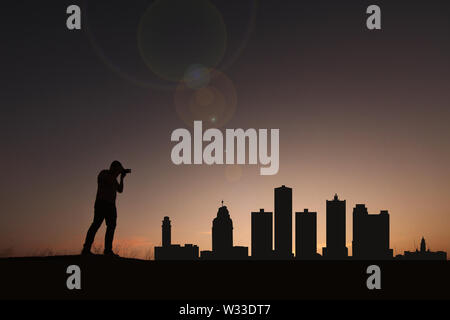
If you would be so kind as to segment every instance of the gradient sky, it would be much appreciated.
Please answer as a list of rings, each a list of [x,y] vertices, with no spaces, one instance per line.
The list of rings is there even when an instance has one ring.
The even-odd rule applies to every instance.
[[[423,235],[432,249],[450,251],[449,217],[450,209],[450,107],[450,3],[443,1],[375,1],[382,9],[382,31],[367,31],[365,8],[374,1],[260,1],[245,0],[211,1],[214,8],[197,1],[192,13],[205,12],[216,18],[192,21],[184,10],[175,10],[165,19],[147,21],[152,28],[165,27],[170,18],[169,39],[150,48],[167,64],[152,66],[139,49],[139,41],[146,41],[146,34],[139,33],[140,18],[155,1],[46,1],[10,1],[3,23],[4,32],[2,51],[0,136],[2,177],[0,197],[0,256],[79,252],[92,219],[97,173],[116,158],[134,171],[126,179],[124,193],[118,196],[117,250],[124,255],[146,257],[161,240],[161,221],[166,214],[172,219],[172,242],[198,244],[203,251],[211,248],[211,226],[221,200],[225,201],[233,220],[235,245],[250,246],[250,212],[262,208],[273,212],[273,188],[284,184],[293,188],[293,211],[301,211],[305,208],[318,212],[318,251],[325,245],[325,201],[337,193],[347,201],[347,242],[351,252],[351,212],[356,203],[365,203],[371,213],[389,210],[391,220],[391,246],[396,254],[415,249]],[[190,59],[197,49],[216,60],[221,76],[211,82],[224,98],[228,120],[217,115],[220,128],[280,128],[280,170],[276,176],[260,176],[258,166],[175,166],[170,159],[172,130],[187,126],[191,119],[179,113],[187,107],[174,102],[178,83],[161,78],[152,71],[176,71],[178,59]],[[77,3],[82,7],[82,31],[68,31],[65,26],[67,5]],[[209,47],[197,33],[201,21],[208,26],[206,34],[216,40]],[[103,246],[104,225],[97,234],[96,243]],[[236,96],[236,105],[226,104]],[[204,110],[205,122],[211,114]]]

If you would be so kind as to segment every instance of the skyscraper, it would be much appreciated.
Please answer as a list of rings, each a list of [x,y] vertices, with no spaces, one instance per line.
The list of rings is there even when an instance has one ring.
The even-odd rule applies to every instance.
[[[282,185],[281,187],[275,188],[275,253],[277,258],[288,259],[292,258],[292,189]]]
[[[326,246],[323,250],[323,256],[327,259],[344,259],[348,257],[348,250],[346,246],[346,201],[344,200],[340,201],[336,193],[334,199],[326,201]]]
[[[389,248],[389,215],[388,211],[381,211],[380,214],[369,214],[367,209],[364,204],[357,204],[353,211],[353,239],[352,244],[353,258],[360,259],[391,259],[393,256],[393,250]]]
[[[310,212],[307,208],[302,212],[296,212],[295,217],[295,243],[296,259],[313,259],[317,257],[317,212]]]
[[[273,217],[272,212],[265,212],[264,209],[260,209],[260,212],[251,212],[251,241],[252,243],[251,254],[253,258],[268,259],[272,257],[272,245],[273,240],[272,235],[272,224]]]
[[[162,245],[163,247],[167,247],[171,246],[171,224],[170,220],[168,216],[165,216],[162,222]]]

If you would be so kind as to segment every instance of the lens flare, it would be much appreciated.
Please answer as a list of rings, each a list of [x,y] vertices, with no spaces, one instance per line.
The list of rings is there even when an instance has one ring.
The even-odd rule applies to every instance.
[[[196,89],[201,88],[205,86],[209,83],[210,79],[210,70],[207,68],[199,64],[196,64],[189,66],[186,71],[183,79],[186,84],[189,88]]]
[[[137,47],[137,28],[141,17],[143,13],[148,7],[148,3],[142,0],[138,1],[124,11],[122,6],[108,0],[97,0],[94,2],[85,0],[83,3],[83,30],[94,52],[103,64],[110,70],[127,81],[143,88],[151,88],[166,91],[170,91],[176,89],[176,83],[162,79],[149,70],[145,63],[143,62]],[[121,22],[120,29],[115,27],[119,18]]]
[[[212,68],[223,71],[232,66],[245,48],[255,25],[257,9],[257,0],[239,0],[239,7],[246,19],[237,21],[228,14],[236,4],[225,2],[212,4],[207,0],[158,0],[151,3],[145,0],[139,0],[126,10],[119,4],[106,0],[87,1],[83,0],[83,29],[94,52],[105,66],[120,77],[137,86],[167,91],[174,90],[180,81],[187,81],[191,87],[203,87],[209,80],[204,70]],[[116,27],[119,19],[121,23],[120,28]]]
[[[216,70],[209,70],[208,75],[209,81],[207,85],[199,88],[190,86],[188,82],[181,82],[178,86],[175,92],[175,104],[177,113],[180,117],[188,126],[193,126],[194,120],[202,120],[204,128],[212,127],[219,128],[224,126],[232,117],[236,109],[237,97],[235,88],[231,80],[221,72]]]
[[[159,0],[152,4],[142,16],[138,33],[138,44],[141,56],[148,67],[161,78],[173,81],[182,81],[190,65],[197,64],[210,68],[217,66],[224,56],[227,37],[225,25],[221,14],[211,2],[206,0]]]
[[[195,104],[199,105],[200,106],[207,106],[212,104],[214,100],[217,95],[220,95],[220,92],[217,92],[217,90],[208,87],[204,87],[197,90],[196,90],[194,94],[195,98]],[[221,100],[223,100],[223,96],[221,96]]]

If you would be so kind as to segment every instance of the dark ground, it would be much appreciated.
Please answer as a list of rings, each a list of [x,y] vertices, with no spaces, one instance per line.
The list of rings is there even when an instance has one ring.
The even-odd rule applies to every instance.
[[[450,299],[450,263],[446,261],[270,261],[150,261],[120,258],[68,256],[12,258],[0,259],[0,299],[144,299],[161,300],[165,299],[178,300],[232,300],[328,299]],[[380,265],[381,271],[381,290],[368,290],[366,286],[366,268],[372,264]],[[66,281],[69,276],[66,272],[67,267],[74,264],[81,267],[81,290],[67,290]]]

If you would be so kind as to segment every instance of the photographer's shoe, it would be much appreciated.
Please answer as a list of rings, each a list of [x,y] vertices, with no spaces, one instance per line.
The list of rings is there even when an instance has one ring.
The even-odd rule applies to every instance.
[[[112,251],[113,250],[107,250],[109,251],[104,251],[104,255],[107,256],[112,257],[119,258],[120,256]]]
[[[93,256],[93,253],[88,249],[84,248],[81,253],[81,255],[86,256]]]

